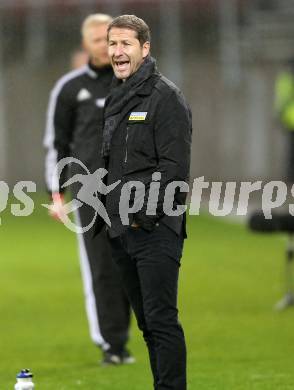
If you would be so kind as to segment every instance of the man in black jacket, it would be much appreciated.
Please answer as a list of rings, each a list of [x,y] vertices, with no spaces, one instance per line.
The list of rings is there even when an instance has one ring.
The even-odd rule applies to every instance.
[[[188,185],[192,125],[190,110],[183,95],[177,87],[158,72],[155,61],[150,55],[150,30],[143,20],[133,15],[124,15],[114,19],[108,28],[108,51],[113,69],[116,77],[105,107],[102,153],[108,170],[108,184],[119,183],[106,197],[106,206],[111,225],[108,229],[113,257],[119,267],[123,282],[148,348],[155,389],[160,390],[167,389],[182,390],[186,389],[186,350],[183,329],[178,321],[177,290],[179,268],[185,234],[185,216],[182,212]]]
[[[44,143],[47,150],[46,161],[46,183],[54,201],[52,216],[61,220],[65,213],[63,195],[65,188],[62,187],[69,173],[72,178],[76,174],[85,175],[83,168],[77,164],[71,164],[70,173],[66,166],[59,176],[55,174],[55,166],[62,159],[66,157],[76,157],[92,173],[105,164],[99,152],[102,142],[103,109],[106,97],[109,91],[113,74],[107,51],[107,28],[112,19],[109,15],[95,14],[87,17],[82,25],[82,34],[84,47],[89,55],[90,59],[88,64],[63,76],[56,84],[51,93],[48,109],[46,133]],[[130,306],[122,286],[116,267],[111,258],[111,253],[105,229],[92,240],[93,233],[91,229],[82,234],[78,233],[80,260],[84,289],[86,307],[91,337],[94,343],[102,349],[104,357],[102,362],[111,364],[130,363],[135,361],[125,348],[128,338],[130,315]],[[89,226],[95,215],[95,209],[84,203],[76,212],[76,223],[82,227]],[[71,186],[72,197],[76,199],[81,187],[78,183]]]

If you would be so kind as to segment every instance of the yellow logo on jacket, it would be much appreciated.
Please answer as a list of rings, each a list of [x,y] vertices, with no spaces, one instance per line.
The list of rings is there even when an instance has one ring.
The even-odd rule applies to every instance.
[[[148,112],[132,112],[129,117],[129,121],[144,121],[146,119],[147,113]]]

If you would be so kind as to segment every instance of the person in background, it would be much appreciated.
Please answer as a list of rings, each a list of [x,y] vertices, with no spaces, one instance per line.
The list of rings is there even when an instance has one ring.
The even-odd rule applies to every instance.
[[[107,51],[107,28],[112,19],[109,15],[101,14],[94,14],[89,16],[84,20],[81,31],[83,42],[83,47],[89,59],[87,64],[66,74],[58,80],[51,92],[47,114],[47,120],[44,144],[47,151],[45,163],[45,177],[48,190],[52,197],[53,203],[50,215],[60,221],[65,213],[64,189],[62,186],[68,178],[78,174],[86,174],[78,164],[71,164],[70,169],[63,169],[60,177],[55,177],[55,167],[60,160],[66,157],[74,157],[80,160],[88,169],[92,173],[104,165],[101,156],[103,110],[105,99],[109,91],[113,75]],[[130,305],[123,289],[115,264],[112,260],[110,248],[104,228],[93,240],[93,231],[91,229],[82,234],[78,233],[78,239],[81,270],[84,287],[85,302],[91,337],[94,343],[102,349],[103,355],[102,364],[128,364],[133,363],[134,359],[126,348],[129,335],[130,319]],[[87,226],[95,215],[95,210],[85,203],[76,210],[76,223],[81,226]],[[71,188],[71,196],[75,199],[81,187],[77,182]],[[73,66],[77,66],[76,61]]]
[[[289,144],[288,142],[289,147],[287,161],[287,181],[290,183],[294,183],[294,58],[288,62],[288,68],[278,74],[276,81],[275,90],[275,109],[278,116],[281,124],[284,129],[288,132]]]

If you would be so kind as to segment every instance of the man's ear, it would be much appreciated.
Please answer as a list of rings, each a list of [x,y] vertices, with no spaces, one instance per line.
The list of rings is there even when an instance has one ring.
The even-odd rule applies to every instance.
[[[148,55],[150,52],[150,43],[151,42],[147,41],[143,44],[142,50],[143,48],[143,58],[145,59]]]

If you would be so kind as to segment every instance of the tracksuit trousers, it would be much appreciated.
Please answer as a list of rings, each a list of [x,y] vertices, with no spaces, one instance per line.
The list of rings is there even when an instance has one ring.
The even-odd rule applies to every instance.
[[[83,234],[77,233],[79,247],[81,272],[83,281],[86,309],[89,325],[91,338],[95,344],[104,350],[108,350],[114,353],[119,353],[125,346],[128,340],[130,321],[130,305],[122,285],[116,264],[112,260],[111,252],[109,242],[104,228],[101,233],[93,237],[92,229]],[[76,211],[76,219],[79,226],[86,226],[92,221],[94,210],[85,204]]]

